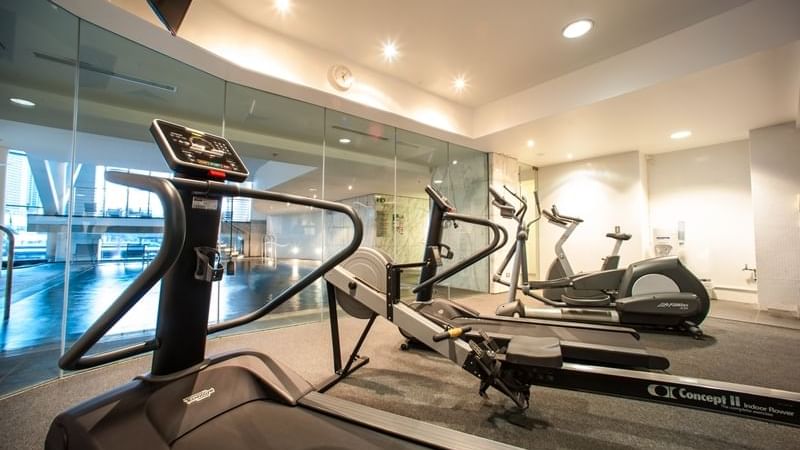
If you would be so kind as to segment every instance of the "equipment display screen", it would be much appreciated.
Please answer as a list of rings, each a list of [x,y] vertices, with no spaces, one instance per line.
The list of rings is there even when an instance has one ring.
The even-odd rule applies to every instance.
[[[177,172],[194,175],[199,175],[206,179],[211,171],[224,172],[227,179],[234,181],[242,181],[247,178],[248,172],[243,163],[226,139],[186,127],[157,119],[153,122],[152,131],[171,168]]]

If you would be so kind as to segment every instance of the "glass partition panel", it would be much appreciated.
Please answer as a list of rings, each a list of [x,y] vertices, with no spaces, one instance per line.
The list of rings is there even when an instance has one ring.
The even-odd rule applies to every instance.
[[[67,309],[67,347],[71,344],[147,266],[160,248],[163,229],[163,207],[154,194],[105,181],[105,172],[120,171],[162,177],[173,176],[149,132],[151,120],[160,118],[216,134],[222,133],[224,81],[86,22],[81,22],[79,57],[80,61],[76,142],[72,179],[75,183],[72,211],[70,250],[63,256],[71,261]],[[97,349],[105,349],[149,339],[155,331],[160,282],[110,330]],[[64,227],[69,223],[65,220],[57,226]]]
[[[3,288],[8,276],[13,274],[11,298],[0,303],[5,318],[0,325],[0,395],[58,376],[57,360],[61,350],[67,233],[65,225],[72,183],[69,175],[72,171],[71,156],[78,27],[78,19],[47,1],[11,0],[0,3],[0,190],[0,222],[16,235],[13,270],[9,270],[10,251],[6,236],[2,234]]]
[[[342,202],[355,208],[364,224],[364,236],[361,245],[379,249],[394,258],[398,255],[395,239],[396,223],[395,214],[395,129],[386,125],[327,109],[325,123],[325,199]],[[346,245],[352,236],[352,229],[346,218],[340,215],[326,214],[325,255],[332,255]]]
[[[404,130],[397,129],[397,188],[396,239],[398,243],[397,260],[404,263],[423,261],[428,230],[430,209],[430,199],[424,190],[429,184],[439,191],[444,180],[441,168],[447,168],[447,143],[439,140]],[[403,297],[413,297],[410,291],[413,286],[419,283],[420,269],[409,269],[404,271],[401,283]],[[447,296],[447,291],[437,288],[434,295]]]
[[[453,144],[448,144],[446,163],[436,166],[434,173],[436,180],[442,180],[438,187],[455,205],[459,213],[488,219],[488,168],[487,155],[482,152]],[[451,246],[456,255],[453,260],[445,260],[443,267],[445,268],[485,247],[489,242],[490,231],[485,227],[463,223],[457,228],[451,226],[445,229],[443,236],[445,241]],[[450,287],[450,296],[469,295],[479,292],[488,292],[489,280],[489,267],[488,258],[485,258],[442,283]]]
[[[218,307],[211,318],[222,321],[236,317],[259,308],[319,265],[323,255],[323,213],[318,210],[292,204],[237,198],[225,200],[220,242],[222,254],[235,268],[235,272],[224,277],[218,288]],[[227,83],[225,118],[225,135],[241,155],[250,172],[250,177],[246,185],[256,189],[273,191],[322,199],[324,108],[234,84]],[[324,283],[320,280],[289,300],[269,315],[250,325],[247,329],[280,326],[316,320],[320,320],[325,306]]]

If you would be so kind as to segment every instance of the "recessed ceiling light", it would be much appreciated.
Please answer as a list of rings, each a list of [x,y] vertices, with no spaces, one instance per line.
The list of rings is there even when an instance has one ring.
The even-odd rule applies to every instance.
[[[670,138],[675,140],[688,138],[692,134],[690,130],[682,130],[674,132],[670,135]]]
[[[438,179],[433,181],[435,184],[442,184],[443,182],[443,180]]]
[[[274,6],[277,11],[282,15],[286,14],[290,11],[291,7],[291,0],[275,0],[274,2]]]
[[[21,98],[11,98],[8,100],[14,104],[20,106],[30,108],[34,107],[36,104],[33,102],[29,100]]]
[[[316,188],[310,187],[312,188],[307,189],[311,192],[316,192],[317,190]]]
[[[573,160],[573,154],[571,153],[569,153],[565,156],[567,156],[567,158],[571,160],[572,158]]]
[[[350,192],[353,188],[353,187],[352,185],[348,185],[347,188]]]
[[[529,148],[533,148],[535,145],[535,141],[531,139],[527,141],[527,145]]]
[[[594,24],[592,20],[588,19],[580,19],[569,24],[562,30],[562,34],[565,38],[572,39],[580,37],[586,34],[592,29]]]
[[[453,81],[453,88],[458,92],[462,92],[467,86],[467,80],[465,75],[463,74],[459,74]]]
[[[388,40],[382,44],[382,48],[383,56],[386,61],[391,63],[397,58],[399,54],[397,45],[393,40]]]
[[[340,138],[339,141],[339,143],[343,144],[347,144],[351,143],[351,139],[347,138]]]
[[[452,163],[453,165],[457,165],[458,164],[458,160],[453,160]]]

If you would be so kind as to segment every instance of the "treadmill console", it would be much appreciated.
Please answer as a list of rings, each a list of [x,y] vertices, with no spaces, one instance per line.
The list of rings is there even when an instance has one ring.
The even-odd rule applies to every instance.
[[[155,119],[151,125],[150,130],[167,162],[168,166],[177,173],[201,179],[227,180],[241,182],[247,179],[249,172],[229,141],[224,138],[159,119]]]

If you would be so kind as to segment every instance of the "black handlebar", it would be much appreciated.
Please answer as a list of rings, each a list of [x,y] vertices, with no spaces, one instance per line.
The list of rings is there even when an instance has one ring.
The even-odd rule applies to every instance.
[[[177,259],[183,246],[186,232],[186,220],[182,200],[174,185],[167,179],[120,172],[107,172],[105,176],[108,181],[156,193],[162,204],[164,211],[164,228],[161,248],[153,260],[147,267],[122,293],[110,306],[59,359],[59,367],[66,370],[77,370],[96,366],[146,352],[155,349],[157,345],[155,341],[150,341],[99,354],[84,356],[168,271]]]
[[[346,259],[358,249],[363,236],[363,225],[355,210],[349,206],[339,203],[280,193],[242,188],[237,184],[227,184],[211,181],[202,181],[179,178],[167,179],[135,174],[108,171],[105,176],[108,181],[153,192],[159,197],[164,209],[164,230],[162,244],[157,255],[147,267],[123,292],[59,360],[59,365],[62,369],[75,370],[93,367],[156,349],[159,344],[154,340],[99,354],[84,356],[158,281],[162,279],[180,255],[186,237],[186,221],[183,204],[178,189],[207,193],[293,203],[343,213],[352,221],[354,234],[347,246],[260,308],[241,317],[209,326],[207,332],[211,334],[253,321],[265,315],[315,281],[325,273]]]
[[[437,190],[431,185],[426,185],[425,191],[434,202],[444,211],[455,211],[455,207]]]
[[[505,230],[489,220],[477,217],[447,212],[444,216],[444,220],[450,220],[470,223],[487,227],[492,230],[493,234],[492,240],[490,244],[474,254],[435,276],[426,280],[412,289],[412,293],[416,293],[439,282],[443,281],[491,254],[504,246],[509,236]]]
[[[311,284],[320,277],[353,254],[360,246],[363,235],[363,224],[354,209],[347,205],[340,203],[281,193],[244,188],[237,184],[228,184],[211,181],[202,181],[178,178],[171,181],[179,188],[228,196],[241,197],[272,201],[286,202],[338,212],[346,215],[352,221],[354,234],[348,246],[338,252],[291,286],[286,289],[260,308],[237,318],[208,326],[208,334],[214,333],[232,328],[259,319],[273,310]]]

